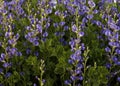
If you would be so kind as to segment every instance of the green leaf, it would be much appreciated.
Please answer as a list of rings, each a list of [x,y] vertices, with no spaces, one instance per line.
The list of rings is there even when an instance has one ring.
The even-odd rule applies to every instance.
[[[13,74],[14,79],[13,80],[14,83],[18,82],[20,79],[20,74],[16,71],[14,71]]]
[[[53,86],[54,82],[55,82],[55,78],[53,78],[47,77],[46,79],[47,83],[46,81],[45,86]]]
[[[0,82],[4,81],[3,80],[3,76],[1,74],[0,76]]]
[[[29,56],[27,60],[26,61],[28,65],[35,65],[37,62],[37,57],[33,56]]]

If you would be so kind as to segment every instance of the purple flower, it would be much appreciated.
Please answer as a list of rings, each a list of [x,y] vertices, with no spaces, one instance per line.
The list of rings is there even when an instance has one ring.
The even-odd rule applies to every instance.
[[[43,79],[42,82],[45,83],[46,81],[47,80]]]
[[[120,61],[118,61],[114,63],[117,65],[120,66]]]
[[[88,3],[91,8],[94,8],[96,6],[94,2],[91,0],[89,0]]]
[[[33,18],[30,20],[31,24],[35,24],[35,20]]]
[[[76,60],[76,56],[77,55],[73,54],[69,57],[74,61]]]
[[[113,0],[106,0],[107,3],[113,3]]]
[[[10,46],[8,46],[8,48],[7,46],[5,50],[8,52],[10,51]]]
[[[6,32],[5,35],[6,38],[9,38],[11,36],[11,32]]]
[[[29,31],[27,35],[29,36],[27,37],[32,37],[33,34],[30,32]]]
[[[46,41],[46,38],[44,38],[40,39],[44,42]]]
[[[53,26],[57,28],[58,27],[58,23],[54,23]]]
[[[36,82],[35,84],[34,82],[33,86],[37,86]]]
[[[3,68],[4,66],[6,68],[11,66],[11,63],[6,62],[3,64]]]
[[[64,31],[66,31],[70,28],[68,26],[64,26]]]
[[[108,47],[106,47],[105,50],[107,52],[111,52],[111,49]]]
[[[85,5],[83,6],[82,7],[83,11],[86,13],[87,13],[91,10],[86,6]]]
[[[52,10],[50,8],[46,10],[46,14],[48,14],[52,13]]]
[[[10,77],[11,75],[10,71],[9,73],[8,71],[5,75],[6,78]]]
[[[120,54],[120,49],[116,49],[115,52],[118,54]]]
[[[71,47],[72,49],[75,45],[75,41],[73,40],[72,40],[69,42],[69,44]]]
[[[102,19],[106,19],[107,18],[107,14],[103,14],[102,17]]]
[[[63,3],[66,5],[71,1],[69,0],[65,0]]]
[[[5,58],[5,54],[3,53],[1,53],[1,58]]]
[[[100,21],[96,21],[96,25],[99,26],[103,25],[102,24]]]
[[[119,61],[118,60],[118,58],[116,56],[111,59],[115,62]]]
[[[116,43],[114,42],[109,42],[109,44],[111,47],[116,46]]]
[[[67,41],[63,41],[62,45],[63,43],[63,46],[66,46],[68,44]]]
[[[60,36],[60,32],[55,32],[56,37],[57,36]]]
[[[59,16],[60,14],[59,10],[55,12],[55,15]]]
[[[8,5],[12,5],[17,4],[17,2],[13,0],[9,2]]]
[[[76,69],[75,72],[75,74],[80,74],[82,71],[80,69]]]
[[[35,41],[34,38],[29,38],[29,41],[33,43]]]
[[[84,43],[81,43],[81,50],[85,50],[85,46]]]
[[[80,32],[78,33],[80,37],[84,36],[84,32]]]
[[[71,84],[71,80],[67,80],[64,82],[66,85],[70,85]]]
[[[26,29],[29,30],[32,28],[29,26],[27,26]]]
[[[81,53],[81,50],[76,50],[75,53],[78,57]]]
[[[74,75],[70,76],[71,80],[74,81],[76,80],[76,76],[72,76]]]
[[[69,64],[74,64],[74,61],[70,59],[68,61]]]
[[[64,38],[60,38],[59,42],[60,41],[62,43],[66,40]]]
[[[15,44],[15,40],[14,39],[10,39],[9,38],[8,43],[11,45]]]
[[[85,4],[86,4],[86,0],[80,0],[80,3]]]
[[[27,35],[25,35],[25,38],[28,39],[30,37]]]
[[[18,56],[22,56],[22,53],[20,52],[16,52],[17,57]]]
[[[119,40],[119,33],[118,32],[112,37],[117,41]]]
[[[36,46],[40,45],[38,44],[40,43],[36,40],[32,43]]]
[[[93,15],[92,14],[88,14],[87,17],[88,19],[92,19],[93,17]]]
[[[0,48],[2,46],[2,42],[0,42]]]
[[[61,26],[65,25],[65,22],[61,22],[59,23],[60,25]]]
[[[120,77],[117,77],[117,81],[120,82]]]
[[[38,76],[34,76],[36,77],[34,78],[38,80],[40,78]]]
[[[50,24],[51,23],[46,23],[46,28],[49,28]]]
[[[88,19],[84,17],[82,20],[82,23],[87,23],[88,21]]]
[[[2,70],[4,69],[0,68],[0,74],[4,71]]]
[[[39,52],[37,50],[36,52],[35,50],[34,55],[38,57],[39,56]]]
[[[43,34],[43,37],[47,37],[48,35],[47,31],[46,33],[45,31]]]
[[[42,33],[42,26],[39,24],[37,24],[36,27],[38,29],[39,33]]]
[[[110,63],[106,63],[106,68],[110,69],[112,65]]]
[[[82,64],[79,62],[76,67],[81,70],[83,68],[83,64]],[[82,59],[81,60],[82,62]]]
[[[15,55],[17,51],[17,48],[11,48],[11,50],[10,50],[12,55]]]
[[[95,9],[93,12],[95,13],[93,14],[97,14],[99,11]]]
[[[65,35],[65,32],[61,32],[60,35],[63,36]]]
[[[26,54],[30,54],[31,52],[30,48],[27,48],[26,50]]]
[[[116,24],[112,23],[109,24],[109,25],[111,29],[118,30],[119,30],[118,26]]]
[[[0,83],[0,86],[4,86],[4,85]]]
[[[58,0],[58,4],[62,2],[62,0]]]
[[[83,76],[79,76],[79,79],[80,81],[83,80]]]
[[[111,31],[110,30],[106,30],[105,33],[106,36],[111,36]]]
[[[72,31],[75,32],[78,30],[76,26],[77,25],[73,25],[72,27]]]
[[[15,36],[15,38],[17,41],[20,36],[18,32]]]

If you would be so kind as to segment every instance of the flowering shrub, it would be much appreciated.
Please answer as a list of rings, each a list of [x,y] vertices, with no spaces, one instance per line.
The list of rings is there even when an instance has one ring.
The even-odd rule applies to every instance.
[[[120,36],[120,0],[0,0],[0,60],[0,86],[120,86],[120,40],[119,42]]]

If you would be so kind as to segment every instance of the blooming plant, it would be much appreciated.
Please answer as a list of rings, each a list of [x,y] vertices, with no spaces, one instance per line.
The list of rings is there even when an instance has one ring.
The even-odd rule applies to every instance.
[[[120,0],[0,0],[0,86],[120,86],[120,36]]]

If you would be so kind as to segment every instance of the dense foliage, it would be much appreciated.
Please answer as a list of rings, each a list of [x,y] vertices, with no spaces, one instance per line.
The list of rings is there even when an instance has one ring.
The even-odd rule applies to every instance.
[[[120,0],[0,0],[0,86],[120,86],[120,36]]]

